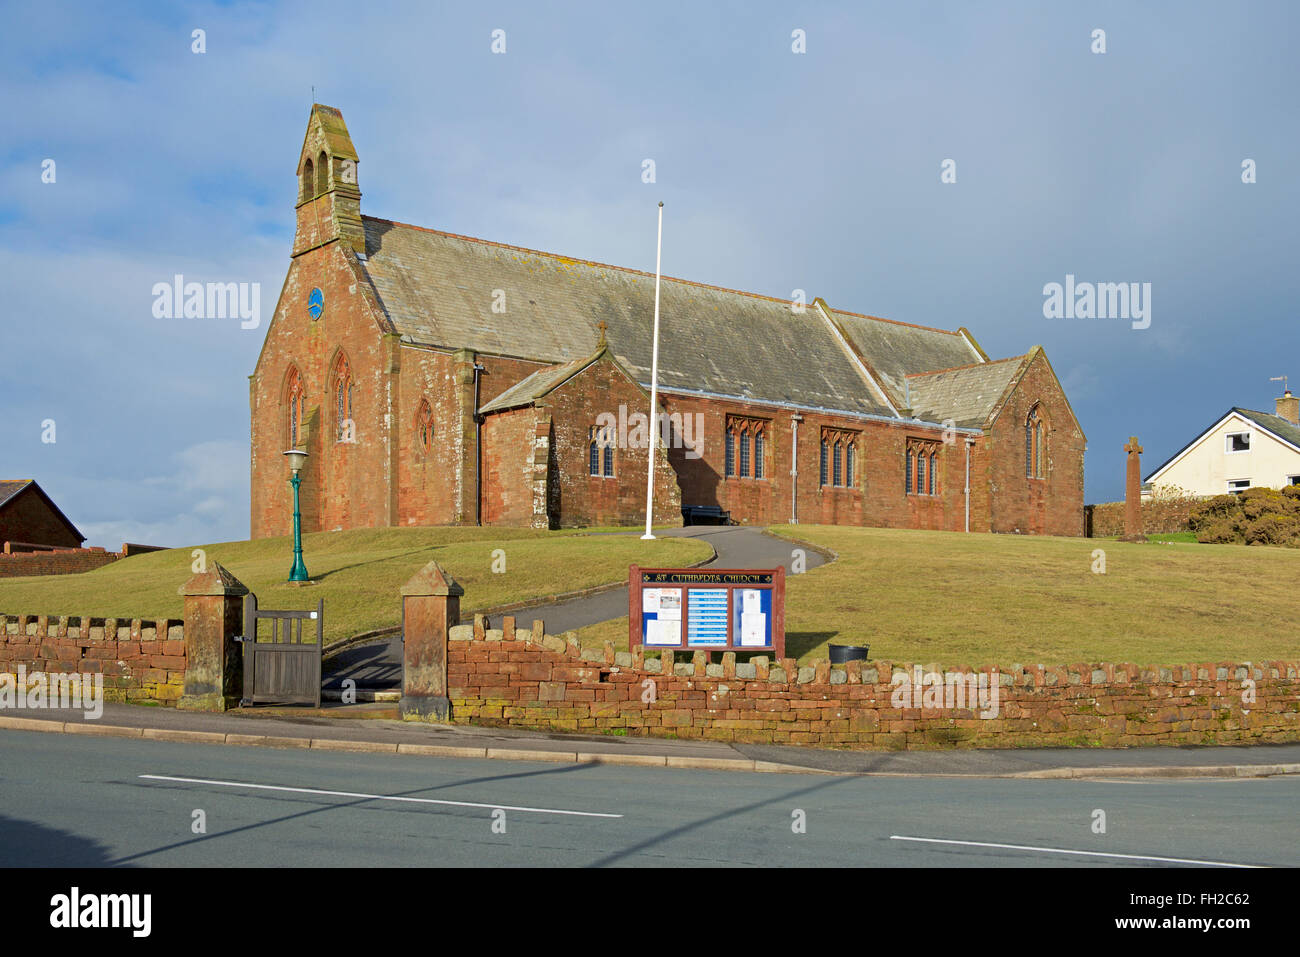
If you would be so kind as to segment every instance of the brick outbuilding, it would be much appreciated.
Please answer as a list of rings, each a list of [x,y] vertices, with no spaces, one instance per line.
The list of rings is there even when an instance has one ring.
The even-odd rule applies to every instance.
[[[297,226],[289,271],[250,383],[252,536],[286,534],[292,517],[283,451],[296,446],[310,453],[301,491],[305,530],[440,524],[499,524],[550,527],[643,522],[652,432],[656,522],[680,521],[684,510],[717,507],[742,523],[806,522],[1081,536],[1085,437],[1043,349],[992,361],[967,330],[934,329],[837,309],[819,298],[807,305],[665,276],[662,283],[657,422],[649,424],[654,275],[361,215],[357,154],[338,109],[315,105],[298,164]]]
[[[85,538],[36,482],[29,479],[0,480],[0,543],[10,542],[16,545],[36,545],[67,549],[80,547]]]

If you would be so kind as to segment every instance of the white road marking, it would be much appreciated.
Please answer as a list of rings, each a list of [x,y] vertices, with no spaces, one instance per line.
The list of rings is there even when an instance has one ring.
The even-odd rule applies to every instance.
[[[296,787],[259,784],[253,783],[141,774],[142,779],[296,793],[368,799],[372,800],[506,810],[535,813],[602,818],[623,818],[622,814],[553,809],[435,799]]]
[[[1009,844],[940,839],[891,835],[891,840],[1019,850],[1037,852],[1149,861],[1167,863],[1200,864],[1198,865],[1253,869],[1261,866],[1256,865],[1200,860],[1076,850],[1055,848],[1046,848]]]

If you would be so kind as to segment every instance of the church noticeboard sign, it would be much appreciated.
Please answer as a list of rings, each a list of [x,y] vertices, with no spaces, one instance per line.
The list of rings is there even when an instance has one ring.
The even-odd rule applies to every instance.
[[[643,569],[633,564],[629,570],[630,647],[677,649],[768,652],[778,659],[784,657],[784,599],[785,569]]]

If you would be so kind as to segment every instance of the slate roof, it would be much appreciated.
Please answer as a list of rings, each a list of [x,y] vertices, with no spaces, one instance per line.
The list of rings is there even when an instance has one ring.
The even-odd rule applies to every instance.
[[[598,349],[598,322],[606,321],[609,351],[646,390],[650,385],[654,294],[653,274],[362,216],[366,239],[365,267],[389,320],[404,339],[418,344],[569,365],[587,361]],[[864,416],[895,417],[813,304],[797,315],[788,301],[663,276],[661,294],[659,388]],[[981,358],[960,334],[845,312],[832,313],[848,343],[901,401],[906,375],[978,363]],[[977,375],[921,384],[930,388],[926,417],[935,422],[958,417],[942,405],[965,382],[979,388],[975,399],[961,399],[962,420],[981,425],[972,419],[1001,370],[988,382]],[[542,369],[483,406],[485,412],[527,402],[531,393],[543,394],[573,372]],[[505,293],[505,313],[492,312],[496,289]]]
[[[913,374],[906,377],[914,416],[926,420],[953,419],[957,428],[979,428],[989,420],[1007,389],[1015,378],[1025,357],[1021,356],[944,370],[932,373]]]
[[[947,369],[981,362],[981,358],[959,333],[947,331],[837,310],[831,310],[832,316],[860,356],[867,361],[895,402],[900,405],[906,404],[904,378],[908,374]]]
[[[593,356],[554,366],[544,367],[529,375],[483,406],[479,409],[484,414],[527,405],[544,396],[595,361],[603,352]]]
[[[1293,445],[1300,449],[1300,427],[1277,415],[1250,410],[1234,406],[1231,411],[1239,414],[1249,419]]]
[[[32,482],[32,480],[0,480],[0,506],[2,506],[10,499]]]

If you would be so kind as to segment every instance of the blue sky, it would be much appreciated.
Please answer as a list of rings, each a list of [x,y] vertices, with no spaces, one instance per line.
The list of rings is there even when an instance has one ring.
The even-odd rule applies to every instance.
[[[1300,386],[1300,271],[1294,264],[1300,207],[1300,58],[1293,56],[1300,6],[1286,3],[532,4],[342,4],[321,0],[306,4],[9,4],[0,43],[0,343],[0,474],[36,478],[94,544],[115,547],[125,540],[175,546],[248,536],[248,382],[265,329],[244,330],[236,320],[155,319],[150,289],[178,273],[193,281],[259,282],[267,322],[289,263],[297,159],[312,99],[341,108],[357,148],[365,213],[629,267],[653,269],[655,202],[665,201],[665,273],[781,297],[801,288],[841,308],[945,328],[968,327],[995,359],[1044,345],[1088,436],[1087,501],[1121,498],[1124,441],[1139,434],[1148,471],[1234,404],[1271,411],[1282,373]],[[1044,319],[1042,286],[1070,274],[1085,282],[1151,282],[1151,327],[1138,330],[1122,320]],[[641,183],[642,159],[655,159],[657,183]],[[939,182],[944,159],[956,161],[957,183]],[[1258,182],[1241,183],[1242,160],[1255,160]],[[506,31],[506,54],[490,52],[493,29]],[[805,30],[807,53],[791,53],[792,30]],[[192,53],[192,30],[206,30],[206,53]],[[1106,30],[1106,54],[1090,52],[1096,28]],[[41,182],[43,159],[55,160],[56,182]],[[56,421],[56,442],[41,442],[44,420]]]

